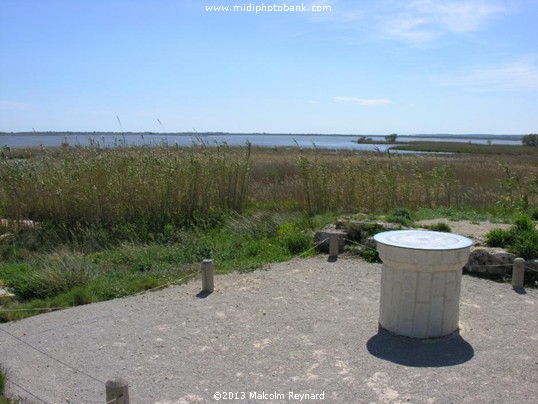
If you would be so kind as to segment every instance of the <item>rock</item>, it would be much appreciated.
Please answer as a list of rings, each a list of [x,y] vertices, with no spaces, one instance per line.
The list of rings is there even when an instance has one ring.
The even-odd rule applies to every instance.
[[[7,290],[0,286],[0,303],[4,300],[6,301],[11,298],[15,296],[15,295],[7,291]]]
[[[366,243],[369,237],[381,232],[395,230],[406,229],[399,224],[367,220],[367,219],[362,220],[352,219],[341,219],[338,227],[346,230],[348,239],[360,243]],[[371,247],[375,248],[375,242]]]
[[[468,262],[463,269],[469,273],[476,273],[486,275],[500,276],[511,273],[513,266],[514,259],[516,258],[514,254],[509,253],[500,248],[493,248],[481,247],[477,248],[472,248]]]
[[[385,231],[404,229],[401,225],[392,223],[372,221],[370,220],[343,219],[338,219],[335,225],[329,225],[317,232],[314,237],[315,243],[319,243],[324,240],[317,249],[322,252],[328,253],[329,249],[329,241],[327,240],[331,234],[338,234],[339,238],[339,251],[343,252],[346,245],[351,244],[354,242],[364,244],[368,247],[374,249],[376,248],[376,243],[372,236],[377,233]]]

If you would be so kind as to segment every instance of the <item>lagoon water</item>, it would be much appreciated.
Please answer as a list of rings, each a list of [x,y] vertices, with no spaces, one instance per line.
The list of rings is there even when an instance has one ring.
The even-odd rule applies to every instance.
[[[155,133],[147,134],[91,134],[85,133],[77,134],[73,133],[65,134],[39,134],[0,134],[0,146],[17,147],[58,146],[63,144],[100,147],[133,146],[147,145],[151,146],[168,145],[188,146],[201,143],[212,145],[225,143],[232,146],[241,146],[249,142],[254,146],[265,147],[292,147],[334,149],[341,149],[375,151],[385,151],[391,146],[384,143],[384,137],[371,136],[375,141],[379,140],[380,144],[363,144],[355,142],[360,136],[352,135],[315,135],[251,134],[202,134],[198,135],[182,134],[159,134]],[[442,138],[436,137],[429,138],[425,137],[399,136],[398,141],[438,141],[469,142],[483,144],[487,144],[487,139],[452,137],[448,135]],[[501,139],[495,139],[495,135],[492,135],[492,144],[520,145],[521,141]]]

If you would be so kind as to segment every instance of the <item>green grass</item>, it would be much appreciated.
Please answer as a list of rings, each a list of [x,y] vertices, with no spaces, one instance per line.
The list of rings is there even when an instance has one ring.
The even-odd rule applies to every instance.
[[[0,364],[0,404],[16,404],[21,402],[22,401],[12,399],[8,399],[5,395],[5,390],[8,380],[8,373],[6,369]]]
[[[52,309],[75,306],[129,295],[165,285],[185,282],[198,272],[201,260],[210,258],[215,261],[215,270],[219,273],[238,271],[246,272],[261,268],[267,263],[284,261],[303,253],[312,253],[313,239],[303,231],[305,219],[302,215],[269,213],[261,215],[247,216],[232,215],[220,225],[211,229],[183,229],[174,232],[175,241],[163,243],[152,242],[144,244],[124,243],[109,249],[84,254],[64,247],[56,251],[28,254],[26,260],[0,263],[0,279],[18,298],[0,311],[0,321],[10,321],[41,313],[35,308]],[[326,223],[328,218],[312,218],[313,222]],[[24,311],[6,311],[15,309]]]
[[[7,382],[7,373],[5,369],[0,365],[0,397],[3,397],[5,391],[5,387]]]

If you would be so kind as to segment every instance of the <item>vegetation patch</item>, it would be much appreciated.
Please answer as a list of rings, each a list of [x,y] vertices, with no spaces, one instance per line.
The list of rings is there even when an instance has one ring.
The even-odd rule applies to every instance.
[[[125,296],[166,285],[184,282],[196,275],[203,259],[214,258],[216,271],[222,273],[233,271],[250,271],[263,267],[266,263],[284,261],[301,254],[312,252],[313,238],[303,230],[301,223],[306,223],[300,215],[267,214],[260,216],[232,216],[216,227],[208,228],[174,229],[174,242],[131,243],[125,242],[102,251],[83,253],[65,247],[51,252],[27,253],[25,261],[0,262],[0,279],[16,295],[15,299],[0,309],[0,321],[9,321],[37,314],[43,311],[95,302]]]
[[[526,211],[533,215],[538,205],[538,171],[535,147],[513,147],[519,154],[474,155],[472,159],[461,155],[422,156],[309,149],[270,149],[201,144],[189,148],[171,147],[120,147],[109,149],[94,147],[65,147],[45,149],[3,149],[0,161],[0,218],[7,220],[0,222],[0,280],[16,297],[0,309],[0,321],[8,321],[49,310],[119,297],[185,281],[196,274],[203,259],[213,258],[217,272],[250,271],[268,264],[312,253],[313,242],[311,233],[345,213],[377,217],[388,212],[387,219],[401,226],[409,226],[416,220],[444,217],[456,220],[509,220],[515,211]],[[517,237],[511,233],[499,242],[528,256],[534,256],[534,231],[520,229]],[[376,251],[364,250],[364,259],[377,262]],[[30,219],[35,226],[9,226]]]
[[[513,156],[520,155],[538,155],[538,149],[529,143],[530,144],[524,143],[524,146],[494,145],[474,143],[470,141],[466,143],[462,142],[441,142],[416,141],[392,147],[392,150],[401,150],[434,153],[478,154],[487,155],[509,155]]]
[[[396,223],[400,224],[404,226],[411,227],[413,223],[412,216],[411,218],[411,214],[408,209],[402,208],[397,208],[392,211],[390,215],[386,216],[387,221],[392,223]]]
[[[450,227],[447,223],[442,222],[438,222],[427,226],[424,226],[428,229],[433,231],[444,232],[450,233],[452,231]]]
[[[486,236],[487,244],[492,247],[501,247],[506,249],[517,256],[529,260],[538,258],[538,231],[535,227],[535,223],[528,215],[520,214],[514,220],[514,224],[509,230],[495,229],[489,232]]]

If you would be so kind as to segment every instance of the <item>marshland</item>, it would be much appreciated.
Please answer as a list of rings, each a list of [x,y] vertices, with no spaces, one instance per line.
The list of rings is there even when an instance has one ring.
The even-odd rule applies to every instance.
[[[448,144],[413,144],[415,150],[443,151],[449,154],[400,154],[396,151],[372,152],[310,148],[259,148],[246,144],[240,147],[200,142],[190,147],[164,145],[155,147],[120,146],[113,148],[70,146],[47,148],[3,148],[0,164],[0,215],[2,219],[0,247],[0,286],[15,296],[0,309],[0,321],[9,321],[45,311],[124,296],[165,285],[183,282],[197,273],[201,259],[213,258],[218,272],[249,271],[269,263],[315,254],[313,232],[342,216],[390,218],[392,211],[406,209],[414,220],[443,217],[511,223],[517,215],[537,219],[538,212],[538,148],[527,146]]]

